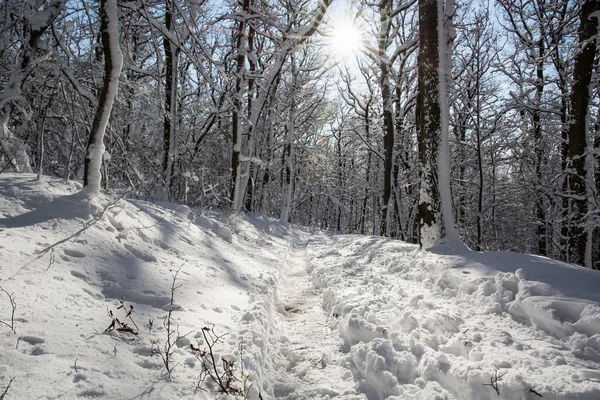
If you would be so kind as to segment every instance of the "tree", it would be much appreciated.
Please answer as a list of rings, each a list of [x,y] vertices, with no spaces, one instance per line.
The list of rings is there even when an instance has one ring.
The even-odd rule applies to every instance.
[[[600,0],[584,0],[580,10],[580,24],[578,32],[578,38],[579,46],[576,52],[573,73],[573,87],[571,92],[568,134],[568,158],[567,163],[568,169],[568,195],[572,200],[571,216],[574,224],[570,226],[569,239],[569,260],[585,266],[592,267],[591,251],[590,228],[586,226],[588,207],[588,178],[586,163],[588,145],[587,138],[590,133],[589,123],[590,119],[589,112],[590,86],[596,51],[600,6]]]
[[[454,50],[453,76],[455,76],[452,89],[451,116],[451,125],[454,138],[451,149],[452,161],[454,203],[457,214],[457,225],[463,241],[478,251],[493,247],[492,243],[497,239],[494,223],[495,206],[494,169],[493,162],[495,155],[495,138],[505,112],[499,93],[499,83],[495,80],[494,66],[497,62],[500,40],[491,22],[489,9],[485,8],[480,9],[474,8],[461,17],[459,33]]]
[[[101,0],[100,9],[102,44],[105,59],[104,72],[104,81],[88,142],[85,162],[84,181],[83,191],[90,196],[98,195],[100,189],[101,175],[101,166],[105,151],[104,136],[113,105],[117,94],[119,78],[123,62],[123,57],[119,42],[119,23],[117,7],[117,0]]]
[[[233,134],[233,147],[231,168],[232,172],[231,181],[231,212],[236,213],[241,211],[248,182],[250,163],[254,161],[253,157],[254,149],[254,138],[259,120],[267,103],[275,88],[281,71],[290,51],[294,48],[306,42],[317,30],[321,24],[332,0],[320,0],[318,5],[308,16],[308,21],[304,21],[297,9],[288,9],[287,12],[297,19],[288,23],[288,29],[284,32],[283,37],[279,39],[271,65],[264,68],[264,78],[262,82],[262,90],[253,103],[253,108],[246,124],[247,129],[246,136],[248,137],[246,145],[243,149],[241,140],[240,113],[234,114],[232,120],[233,126],[237,124],[238,128]],[[241,40],[236,46],[239,63],[237,65],[239,72],[243,72],[245,68],[241,61],[245,61],[246,40]],[[242,38],[246,36],[245,32],[240,31],[237,37]],[[236,97],[242,94],[243,87],[240,87],[240,92],[236,91]],[[249,17],[243,14],[243,19]],[[289,3],[287,7],[293,7]],[[301,24],[298,28],[294,28],[299,24]]]
[[[177,119],[177,99],[178,77],[178,65],[179,49],[169,36],[164,36],[163,41],[165,60],[165,93],[163,123],[163,155],[162,166],[164,178],[164,185],[170,201],[174,159],[175,139],[175,135]],[[165,3],[165,28],[172,36],[175,31],[174,10],[174,0],[167,0]]]
[[[457,245],[461,243],[455,229],[451,208],[448,155],[448,126],[449,122],[446,80],[447,61],[446,56],[446,36],[444,26],[444,8],[441,0],[419,0],[419,37],[417,115],[419,158],[421,168],[420,195],[418,207],[419,233],[419,243],[422,248],[430,248],[438,244]]]
[[[38,52],[44,33],[51,27],[63,8],[66,0],[53,0],[45,7],[39,10],[31,9],[32,4],[25,4],[19,9],[24,10],[23,25],[21,29],[20,46],[16,64],[13,68],[9,78],[0,97],[0,139],[3,150],[15,170],[23,172],[32,172],[25,144],[9,130],[9,123],[15,109],[25,110],[25,102],[21,92],[27,77],[31,74],[32,70],[44,57],[39,55]],[[13,18],[5,15],[7,21]],[[7,11],[9,5],[5,4]]]
[[[552,225],[553,221],[552,208],[555,202],[551,183],[554,164],[550,160],[552,153],[552,135],[555,124],[561,123],[553,120],[566,114],[564,107],[551,92],[553,84],[551,79],[552,75],[548,62],[552,59],[557,70],[559,96],[566,96],[565,82],[560,82],[561,75],[565,77],[565,66],[559,51],[564,48],[565,24],[569,17],[568,0],[551,1],[547,0],[498,0],[499,8],[504,12],[505,20],[503,26],[512,40],[513,53],[509,55],[501,67],[507,78],[515,84],[516,92],[511,93],[514,109],[518,112],[522,123],[523,137],[527,149],[524,155],[527,161],[523,166],[526,170],[524,184],[530,192],[534,217],[530,224],[535,229],[532,250],[543,256],[552,254],[553,234]]]

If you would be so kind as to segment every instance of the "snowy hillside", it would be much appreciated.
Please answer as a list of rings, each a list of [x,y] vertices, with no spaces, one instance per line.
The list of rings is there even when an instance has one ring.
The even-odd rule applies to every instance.
[[[376,237],[337,235],[294,226],[288,229],[262,218],[223,217],[145,202],[102,195],[89,204],[81,204],[78,184],[29,174],[0,174],[0,397],[4,399],[173,399],[177,398],[322,399],[600,399],[600,273],[540,257],[500,252],[489,253],[437,254],[418,250],[414,245]],[[216,370],[230,394],[224,394],[212,377]]]

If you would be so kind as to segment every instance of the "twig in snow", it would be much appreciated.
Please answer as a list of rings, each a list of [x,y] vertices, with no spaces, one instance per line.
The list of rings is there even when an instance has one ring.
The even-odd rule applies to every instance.
[[[137,332],[130,327],[129,327],[127,323],[123,322],[120,321],[114,314],[112,310],[107,309],[108,314],[109,316],[112,320],[110,325],[106,328],[104,332],[107,332],[115,330],[119,332],[130,333],[136,336],[138,335],[138,332]]]
[[[506,375],[508,371],[507,371],[500,375],[498,375],[498,371],[496,371],[493,377],[490,378],[490,382],[489,384],[483,383],[484,386],[491,386],[496,392],[499,397],[500,394],[498,384],[499,381]]]
[[[10,293],[7,291],[1,286],[0,287],[0,291],[4,293],[8,296],[11,307],[11,314],[10,325],[7,321],[0,320],[0,322],[10,328],[13,333],[16,334],[15,322],[14,318],[16,307],[17,307],[16,302],[14,295],[14,293]]]
[[[5,166],[4,166],[2,170],[0,170],[0,174],[4,172],[8,167],[9,166],[13,166],[13,168],[15,171],[16,173],[16,169],[12,163],[12,159],[10,160],[9,160]]]
[[[529,392],[534,394],[540,397],[540,398],[543,397],[540,393],[535,390],[531,388],[530,387]]]
[[[156,222],[151,225],[147,226],[137,227],[132,229],[139,230],[148,229],[152,228],[156,226],[165,219],[166,216],[170,214],[173,214],[174,212],[170,210],[167,210]]]
[[[172,370],[178,365],[176,364],[172,364],[172,358],[176,346],[179,341],[189,335],[191,332],[181,336],[178,328],[174,330],[173,327],[173,320],[172,313],[175,307],[174,300],[175,291],[182,286],[177,284],[178,274],[183,266],[182,264],[175,272],[172,279],[170,303],[168,313],[163,322],[163,326],[165,327],[167,335],[166,340],[162,348],[158,345],[158,341],[152,342],[152,354],[158,354],[161,358],[170,378]]]
[[[4,391],[0,396],[0,400],[3,400],[7,394],[8,391],[12,383],[15,378],[14,376],[9,382]]]
[[[124,198],[127,194],[131,192],[134,188],[130,188],[130,189],[126,191],[116,199],[110,202],[98,213],[94,219],[96,220],[100,220],[108,209],[115,204]]]
[[[223,342],[223,338],[228,334],[219,335],[215,333],[214,326],[211,328],[207,327],[203,327],[201,331],[204,339],[204,342],[207,347],[203,349],[190,344],[190,348],[196,357],[202,364],[202,370],[198,379],[197,389],[199,389],[202,382],[208,377],[218,386],[218,390],[224,393],[244,395],[243,389],[232,386],[237,379],[234,372],[234,362],[221,357],[221,363],[217,361],[219,357],[215,353],[214,349],[217,344]],[[220,368],[219,364],[222,364]]]
[[[46,270],[47,272],[50,269],[55,262],[55,258],[54,249],[53,247],[50,252],[50,255],[49,264]]]
[[[130,307],[129,311],[126,311],[126,318],[129,318],[139,332],[139,328],[131,316],[132,313],[134,309],[134,306],[132,305],[128,306]],[[116,309],[125,309],[124,299],[122,297],[120,300],[120,306]]]

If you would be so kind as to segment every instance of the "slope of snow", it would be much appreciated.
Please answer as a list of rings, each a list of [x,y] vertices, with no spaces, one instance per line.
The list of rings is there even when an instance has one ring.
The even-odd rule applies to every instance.
[[[447,254],[419,251],[415,246],[382,238],[331,234],[298,227],[285,228],[265,218],[222,217],[172,205],[159,205],[104,195],[86,203],[78,184],[34,175],[0,174],[0,287],[0,332],[0,396],[13,377],[4,400],[19,399],[95,398],[104,399],[242,398],[221,393],[209,377],[199,381],[202,366],[191,346],[206,350],[203,331],[225,336],[213,347],[219,369],[223,359],[234,361],[234,388],[245,390],[248,399],[540,399],[600,399],[600,273],[539,257],[500,252]],[[181,338],[172,347],[170,378],[157,348],[163,351],[167,338],[166,319],[171,310],[173,337]],[[115,316],[132,331],[108,329]],[[10,328],[12,311],[7,293],[15,296],[14,333]],[[171,291],[178,270],[173,299]]]
[[[360,390],[370,399],[495,399],[531,399],[540,397],[554,399],[600,399],[600,297],[596,289],[600,281],[599,273],[538,257],[499,252],[486,254],[468,253],[458,256],[436,254],[420,251],[414,246],[382,239],[356,236],[333,236],[319,239],[310,257],[309,268],[313,282],[324,290],[323,307],[333,318],[329,324],[342,340],[342,364],[351,370]],[[491,385],[497,375],[500,379],[497,393]]]

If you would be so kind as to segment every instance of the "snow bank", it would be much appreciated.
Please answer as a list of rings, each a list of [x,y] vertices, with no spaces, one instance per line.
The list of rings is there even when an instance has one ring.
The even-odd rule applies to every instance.
[[[308,266],[314,285],[323,290],[323,309],[330,316],[331,326],[339,336],[343,354],[340,363],[351,371],[357,386],[370,399],[531,399],[539,397],[557,399],[600,399],[600,380],[598,350],[600,345],[599,304],[590,298],[592,290],[600,285],[600,274],[588,275],[589,271],[548,261],[549,266],[537,257],[535,266],[530,265],[531,257],[505,253],[494,253],[487,264],[486,255],[465,253],[460,256],[447,256],[420,251],[415,246],[383,239],[354,236],[333,236],[313,245]],[[528,276],[543,277],[544,267],[561,276],[561,284],[554,275],[538,281],[528,280]],[[588,284],[579,297],[573,295],[571,284],[578,286],[586,279]],[[495,270],[492,265],[509,261],[513,272]],[[491,384],[498,386],[499,395]]]
[[[162,207],[145,201],[125,200],[101,194],[92,205],[78,196],[81,184],[43,177],[39,182],[33,174],[1,174],[0,180],[0,286],[16,298],[15,333],[0,323],[0,394],[14,376],[6,399],[71,398],[95,398],[117,399],[138,397],[152,399],[190,398],[214,399],[214,391],[196,391],[201,367],[188,345],[205,346],[201,331],[206,326],[225,336],[214,349],[215,357],[235,360],[236,387],[253,384],[248,399],[258,399],[258,393],[268,393],[263,386],[268,345],[269,315],[272,311],[276,270],[275,256],[256,247],[271,241],[268,234],[252,228],[250,224],[238,226],[241,244],[221,232],[190,223],[188,207]],[[164,347],[167,337],[165,320],[171,308],[174,337],[181,336],[173,348],[171,380],[167,379],[165,366],[155,350]],[[136,333],[106,329],[111,325],[110,311]],[[9,299],[0,292],[0,321],[10,321]],[[216,219],[206,218],[205,224],[226,229],[226,225]],[[179,273],[171,307],[171,291],[174,273],[181,268]],[[206,390],[210,385],[209,379],[199,385]]]

